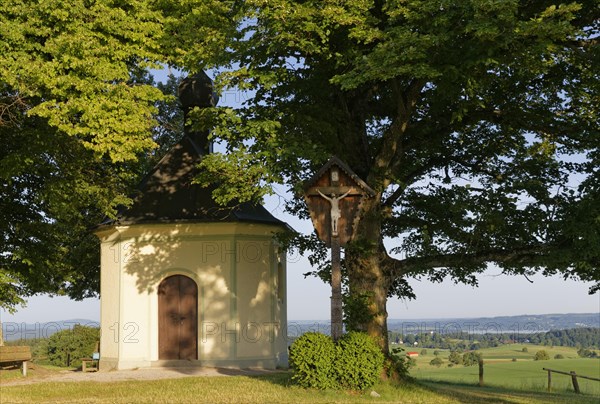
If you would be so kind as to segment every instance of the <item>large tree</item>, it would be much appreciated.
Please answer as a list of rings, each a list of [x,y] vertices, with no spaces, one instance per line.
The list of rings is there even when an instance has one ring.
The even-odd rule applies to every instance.
[[[390,296],[412,297],[408,279],[426,277],[436,282],[446,279],[476,284],[478,275],[493,262],[506,274],[538,273],[596,282],[590,293],[598,291],[600,278],[600,130],[600,49],[598,45],[600,9],[594,0],[559,3],[554,1],[430,0],[308,0],[198,1],[179,3],[164,1],[158,3],[165,15],[164,47],[170,63],[193,72],[205,67],[215,69],[217,89],[232,88],[248,92],[244,107],[233,109],[224,107],[198,112],[196,124],[213,127],[213,138],[227,142],[229,154],[215,154],[204,160],[208,180],[218,173],[222,186],[214,193],[221,200],[260,199],[275,183],[285,184],[298,196],[289,201],[289,211],[307,217],[300,193],[301,185],[331,155],[338,155],[377,193],[361,207],[356,235],[345,251],[345,266],[353,318],[349,323],[379,338],[382,348],[387,351],[386,302]]]
[[[164,147],[155,148],[173,142],[173,129],[165,126],[161,116],[177,120],[179,114],[167,105],[162,91],[154,86],[146,70],[160,60],[157,41],[162,32],[161,14],[149,8],[149,1],[75,0],[47,0],[41,1],[3,0],[0,4],[0,308],[12,310],[28,296],[37,293],[67,294],[76,299],[97,295],[99,278],[99,243],[89,229],[114,212],[119,204],[126,204],[133,185]],[[173,93],[173,82],[166,90]]]

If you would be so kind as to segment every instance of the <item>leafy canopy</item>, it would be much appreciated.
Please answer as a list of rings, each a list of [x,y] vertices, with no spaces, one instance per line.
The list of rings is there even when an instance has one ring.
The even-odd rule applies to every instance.
[[[199,180],[207,182],[221,173],[222,187],[215,193],[221,199],[260,199],[274,183],[285,183],[296,196],[302,183],[333,153],[349,164],[377,193],[376,200],[363,208],[355,242],[346,253],[354,258],[378,254],[384,291],[390,295],[413,296],[404,279],[425,276],[436,282],[449,277],[472,284],[489,263],[497,263],[507,275],[540,272],[596,282],[591,293],[600,287],[599,119],[600,91],[598,34],[600,11],[595,2],[587,0],[557,4],[553,1],[418,1],[259,0],[243,2],[188,2],[185,7],[165,7],[168,29],[179,34],[168,38],[169,62],[192,71],[202,68],[217,68],[216,85],[246,91],[249,98],[241,109],[223,107],[200,112],[196,124],[214,127],[213,138],[227,143],[230,154],[214,154],[202,164],[208,173]],[[299,196],[288,203],[288,210],[306,218],[306,208]],[[354,268],[361,259],[346,262],[350,278],[359,278],[369,271]],[[301,248],[319,250],[319,244],[312,238],[301,243]],[[312,261],[322,263],[319,274],[327,279],[322,250]],[[206,20],[207,38],[193,33]]]
[[[75,299],[97,295],[99,278],[99,243],[89,230],[107,215],[113,215],[118,205],[128,203],[131,189],[156,154],[152,149],[172,142],[173,131],[164,125],[165,119],[155,120],[156,115],[175,117],[166,97],[145,71],[160,61],[158,39],[162,33],[161,14],[151,9],[149,1],[69,0],[25,1],[20,0],[5,0],[0,5],[0,307],[13,310],[26,296],[40,292],[68,294]]]

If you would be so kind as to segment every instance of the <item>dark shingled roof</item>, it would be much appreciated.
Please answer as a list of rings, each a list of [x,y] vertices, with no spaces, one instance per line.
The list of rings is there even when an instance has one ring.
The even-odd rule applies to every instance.
[[[240,204],[233,207],[224,207],[217,204],[212,197],[212,188],[204,188],[199,185],[192,183],[197,171],[197,165],[202,160],[203,151],[200,145],[189,136],[185,135],[182,140],[169,151],[143,180],[139,187],[132,206],[119,212],[117,219],[105,221],[102,225],[106,226],[122,224],[122,225],[156,223],[193,222],[248,222],[287,226],[285,223],[276,218],[262,206],[249,203]]]
[[[130,208],[121,210],[115,219],[106,220],[101,226],[159,223],[192,222],[252,222],[283,226],[288,226],[270,214],[263,206],[246,203],[224,207],[217,204],[212,197],[213,188],[204,188],[192,182],[197,173],[197,167],[203,156],[210,152],[211,148],[208,131],[195,131],[186,124],[183,139],[168,152],[144,179],[138,188],[138,193],[133,197],[134,201]],[[202,71],[201,71],[181,81],[178,89],[180,101],[186,123],[188,114],[194,107],[205,108],[213,106],[219,101],[213,90],[212,80]]]

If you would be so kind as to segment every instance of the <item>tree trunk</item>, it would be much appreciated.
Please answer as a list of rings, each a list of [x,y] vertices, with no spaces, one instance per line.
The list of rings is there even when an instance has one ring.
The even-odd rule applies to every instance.
[[[350,297],[354,310],[346,310],[346,315],[351,317],[352,328],[365,332],[374,338],[386,355],[389,354],[387,324],[387,311],[386,307],[388,291],[390,286],[390,278],[385,272],[383,264],[387,256],[381,240],[381,218],[378,201],[372,200],[363,203],[362,217],[356,230],[356,234],[353,240],[346,249],[345,262],[348,274]]]

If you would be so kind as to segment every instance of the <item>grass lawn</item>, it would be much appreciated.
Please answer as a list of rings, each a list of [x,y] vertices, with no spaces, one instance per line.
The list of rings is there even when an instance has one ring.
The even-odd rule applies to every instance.
[[[57,367],[59,366],[34,364],[30,362],[28,366],[28,377],[41,377],[55,373],[59,371],[69,370],[73,370],[76,368]],[[8,381],[23,378],[20,367],[11,367],[13,368],[0,369],[0,383],[3,381]],[[0,404],[3,404],[2,398],[0,394]]]
[[[600,360],[579,358],[575,349],[567,347],[551,347],[515,344],[479,350],[484,359],[484,380],[486,385],[524,390],[541,391],[547,389],[547,372],[541,369],[546,368],[568,372],[574,371],[578,374],[592,377],[600,378]],[[445,361],[441,367],[430,366],[429,362],[434,358],[433,351],[428,349],[428,355],[420,355],[417,359],[417,366],[411,370],[411,375],[419,380],[468,384],[474,384],[478,382],[478,366],[464,367],[460,365],[449,368],[447,359],[449,351],[442,351],[440,357]],[[553,391],[561,392],[573,391],[571,377],[553,373],[552,378]],[[596,397],[600,403],[600,382],[578,378],[578,382],[582,393]],[[563,355],[565,359],[553,359],[542,361],[534,361],[533,357],[537,351],[545,349],[551,359],[557,354]],[[528,348],[528,352],[522,352],[523,345]],[[512,358],[517,358],[516,362],[512,362]]]
[[[563,355],[565,359],[576,359],[580,358],[575,348],[558,346],[554,347],[550,347],[538,345],[524,344],[508,344],[497,347],[483,349],[476,351],[483,355],[484,359],[488,360],[493,359],[510,361],[514,358],[518,360],[533,360],[537,351],[544,350],[548,353],[551,358],[558,354]],[[428,348],[426,355],[420,355],[417,361],[419,365],[427,363],[435,357],[432,353],[437,350]],[[442,359],[447,360],[450,350],[437,349],[440,353]],[[420,352],[420,349],[415,349],[415,351]],[[524,347],[527,351],[523,352]]]
[[[539,404],[566,403],[572,404],[583,403],[597,404],[597,398],[566,393],[548,393],[541,391],[526,391],[495,387],[480,388],[473,385],[442,382],[423,382],[402,384],[382,383],[373,388],[381,397],[371,397],[369,389],[365,393],[351,392],[306,390],[290,384],[290,374],[273,375],[254,377],[238,376],[232,377],[196,377],[151,381],[93,382],[70,382],[66,383],[42,382],[28,385],[8,386],[0,386],[0,402],[5,403],[153,403],[177,403],[188,402],[219,403],[378,403],[386,402],[405,403],[470,403],[479,404],[502,403],[506,404],[531,403]]]

